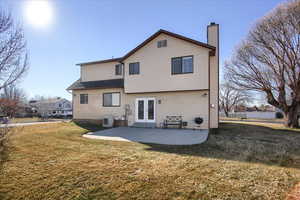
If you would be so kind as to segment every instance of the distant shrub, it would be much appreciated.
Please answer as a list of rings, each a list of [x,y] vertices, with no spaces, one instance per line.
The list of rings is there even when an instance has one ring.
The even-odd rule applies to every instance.
[[[278,119],[282,119],[284,117],[282,113],[280,112],[276,112],[275,117]]]

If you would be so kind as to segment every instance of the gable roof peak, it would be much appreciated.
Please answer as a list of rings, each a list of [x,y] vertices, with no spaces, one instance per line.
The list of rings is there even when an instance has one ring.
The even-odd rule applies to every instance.
[[[151,41],[162,33],[175,38],[183,40],[202,47],[206,48],[210,50],[212,54],[214,54],[216,47],[213,46],[206,43],[201,42],[184,36],[179,34],[174,33],[164,29],[159,29],[158,31],[153,34],[140,44],[136,47],[130,51],[124,56],[122,57],[109,59],[96,61],[82,63],[76,64],[79,65],[84,65],[97,64],[113,62],[122,62],[127,58],[143,47]]]
[[[120,61],[121,62],[125,60],[127,58],[132,55],[137,51],[143,47],[155,38],[162,33],[169,35],[169,36],[189,42],[202,47],[207,48],[214,52],[216,48],[216,47],[209,45],[209,44],[198,41],[184,36],[182,35],[177,34],[163,29],[159,29],[158,31],[149,37],[143,42],[135,48],[130,51],[124,56],[122,58]]]

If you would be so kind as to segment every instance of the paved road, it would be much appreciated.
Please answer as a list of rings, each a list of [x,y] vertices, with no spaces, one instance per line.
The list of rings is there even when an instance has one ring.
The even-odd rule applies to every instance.
[[[41,122],[36,122],[20,123],[14,123],[4,124],[0,124],[0,128],[9,127],[13,127],[26,126],[37,125],[44,124],[57,123],[66,122],[68,121],[60,120],[62,121],[57,121]]]

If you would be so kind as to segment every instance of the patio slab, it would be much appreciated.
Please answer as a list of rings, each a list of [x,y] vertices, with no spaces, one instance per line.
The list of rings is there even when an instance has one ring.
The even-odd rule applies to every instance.
[[[116,128],[109,129],[93,132],[88,133],[83,135],[83,137],[95,139],[109,140],[116,141],[138,142],[145,143],[163,144],[170,145],[189,145],[198,144],[202,143],[206,141],[208,136],[208,130],[199,130],[177,129],[169,129],[147,128],[120,127]]]

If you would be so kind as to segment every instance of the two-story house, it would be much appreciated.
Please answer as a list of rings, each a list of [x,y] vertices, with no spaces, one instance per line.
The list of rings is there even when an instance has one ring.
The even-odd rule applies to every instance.
[[[64,98],[57,97],[55,98],[50,98],[37,100],[33,100],[29,101],[29,105],[33,111],[34,111],[39,115],[45,117],[63,117],[72,116],[72,103],[68,100]]]
[[[97,120],[101,121],[105,116],[111,115],[116,118],[122,118],[127,120],[129,126],[133,126],[143,124],[152,125],[156,127],[161,127],[166,116],[182,116],[183,120],[187,122],[187,128],[199,128],[204,129],[213,128],[217,128],[219,119],[218,114],[219,72],[219,24],[211,23],[207,28],[207,43],[200,42],[165,30],[160,30],[122,57],[113,59],[82,63],[78,64],[81,69],[81,75],[80,79],[71,85],[67,90],[71,90],[73,94],[73,118],[76,120]],[[201,117],[204,121],[200,126],[194,122],[196,117]]]

